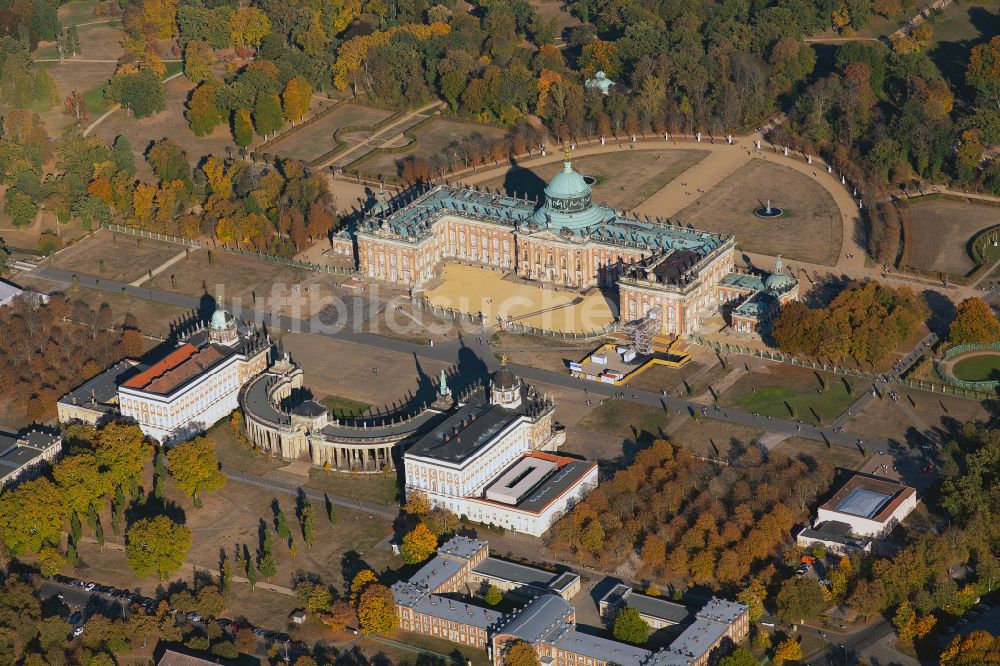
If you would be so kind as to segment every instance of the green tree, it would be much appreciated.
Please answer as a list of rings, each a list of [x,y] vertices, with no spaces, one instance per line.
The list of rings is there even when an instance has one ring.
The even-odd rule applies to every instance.
[[[618,613],[615,619],[613,630],[614,637],[619,640],[639,645],[643,644],[648,640],[649,636],[650,626],[641,616],[638,610],[632,607],[626,607]]]
[[[226,476],[219,470],[219,462],[216,456],[214,439],[201,436],[182,443],[169,450],[167,454],[170,471],[178,488],[192,498],[196,507],[201,507],[201,495],[205,492],[213,492],[222,488],[226,481]]]
[[[168,475],[168,470],[165,461],[165,455],[163,451],[159,451],[154,454],[154,458],[153,494],[155,498],[160,500],[164,499],[165,487],[166,479]]]
[[[309,499],[303,497],[299,512],[299,518],[303,539],[309,548],[312,546],[315,536],[315,521],[313,505]]]
[[[224,119],[218,97],[219,84],[210,79],[202,82],[194,91],[188,102],[185,114],[191,129],[196,136],[201,137],[211,133]]]
[[[180,569],[192,544],[192,534],[190,528],[176,523],[167,516],[160,515],[152,518],[138,520],[129,529],[127,534],[126,557],[130,567],[140,577],[155,573],[162,580],[166,580]]]
[[[41,549],[38,555],[40,571],[41,575],[47,578],[50,578],[59,572],[62,567],[66,564],[66,560],[56,547],[48,546]]]
[[[14,556],[21,556],[28,552],[38,553],[45,545],[56,545],[60,543],[66,508],[65,492],[46,478],[42,477],[24,482],[12,489],[7,490],[0,495],[0,533],[7,548]]]
[[[751,624],[755,624],[760,621],[764,611],[764,603],[767,593],[765,583],[759,578],[754,578],[751,582],[749,586],[737,594],[737,601],[748,606],[749,610],[749,620]]]
[[[232,587],[233,571],[233,565],[229,558],[225,558],[220,565],[220,574],[219,583],[220,591],[224,594],[228,594]]]
[[[161,111],[165,108],[165,97],[162,83],[158,75],[152,69],[146,68],[135,72],[126,72],[115,75],[105,90],[104,95],[106,100],[114,104],[120,104],[124,109],[131,111],[138,119],[150,116]]]
[[[824,599],[819,585],[815,580],[805,577],[786,580],[782,585],[775,599],[777,618],[789,624],[795,624],[815,616],[826,607],[827,603]]]
[[[281,105],[278,96],[274,94],[263,93],[258,96],[253,113],[253,119],[256,133],[266,138],[279,129],[282,125]]]
[[[257,580],[257,576],[258,572],[256,567],[251,559],[248,559],[246,563],[246,573],[249,585],[250,585],[252,590],[254,591]]]
[[[67,503],[67,507],[74,517],[85,516],[94,508],[99,505],[108,491],[104,476],[102,475],[95,455],[87,453],[64,457],[53,468],[53,479],[62,490]]]
[[[484,596],[484,600],[489,606],[494,606],[500,603],[503,598],[503,593],[499,588],[493,585],[490,585]]]
[[[295,589],[301,604],[310,613],[316,615],[330,612],[333,601],[333,597],[328,587],[320,583],[302,582],[297,585]]]
[[[131,489],[139,484],[144,464],[149,459],[153,449],[147,442],[144,435],[137,425],[115,422],[105,425],[99,432],[96,445],[96,458],[103,474],[112,488]]]
[[[252,144],[254,131],[251,119],[250,111],[241,108],[234,111],[232,117],[232,128],[233,138],[236,145],[242,148],[247,148]]]
[[[759,661],[755,658],[750,650],[745,647],[739,647],[732,653],[723,658],[718,662],[718,666],[759,666]]]
[[[1000,103],[1000,35],[992,37],[988,43],[980,44],[972,48],[966,73],[966,81],[977,90],[982,99],[986,102],[982,106],[997,108]]]
[[[214,50],[208,43],[202,40],[192,39],[187,42],[184,47],[183,61],[184,75],[194,83],[199,83],[211,77],[216,58]]]
[[[286,518],[283,512],[279,510],[276,517],[276,530],[280,538],[286,543],[290,541],[291,537],[291,532]]]
[[[13,225],[18,228],[30,226],[34,220],[38,208],[31,196],[17,189],[10,189],[6,194],[4,210],[12,219]]]
[[[8,261],[11,254],[10,250],[7,247],[6,242],[3,237],[0,237],[0,277],[9,271],[9,266]]]

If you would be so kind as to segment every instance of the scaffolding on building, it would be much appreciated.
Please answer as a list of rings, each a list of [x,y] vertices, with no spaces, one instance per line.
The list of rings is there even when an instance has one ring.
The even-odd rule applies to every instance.
[[[628,339],[630,349],[639,355],[647,355],[654,352],[654,339],[660,332],[662,319],[660,306],[652,306],[645,316],[627,323],[623,329]]]

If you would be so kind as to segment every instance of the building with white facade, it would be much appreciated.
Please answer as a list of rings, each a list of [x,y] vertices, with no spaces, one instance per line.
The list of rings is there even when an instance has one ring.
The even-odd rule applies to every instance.
[[[506,367],[502,367],[491,381],[489,402],[472,400],[457,405],[443,420],[413,443],[404,454],[406,491],[425,493],[433,506],[440,506],[469,520],[539,536],[562,514],[597,485],[597,464],[552,454],[565,440],[565,433],[554,425],[554,403],[536,394],[533,387],[526,385]]]
[[[271,345],[266,335],[243,324],[225,310],[217,309],[207,326],[197,324],[180,338],[180,344],[163,358],[150,365],[131,360],[122,361],[68,393],[58,403],[59,421],[65,423],[77,421],[95,425],[118,416],[134,420],[145,434],[165,444],[181,441],[202,432],[237,408],[240,389],[251,379],[268,368]]]
[[[918,501],[915,489],[890,479],[861,473],[856,473],[837,491],[831,499],[819,507],[812,526],[804,529],[797,535],[797,542],[804,546],[823,542],[828,549],[839,554],[870,550],[872,541],[888,534],[915,509]]]
[[[242,386],[251,378],[267,369],[270,345],[264,336],[252,330],[239,331],[238,321],[229,313],[219,308],[213,315],[207,329],[189,337],[179,347],[157,363],[123,382],[118,388],[118,404],[121,415],[136,421],[145,434],[165,444],[181,441],[203,431],[238,408],[237,396]]]

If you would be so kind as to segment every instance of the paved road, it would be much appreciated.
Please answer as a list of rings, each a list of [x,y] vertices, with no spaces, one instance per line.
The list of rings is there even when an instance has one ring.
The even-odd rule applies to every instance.
[[[885,439],[863,438],[849,432],[838,432],[831,426],[818,427],[789,420],[755,415],[735,409],[702,404],[679,396],[666,396],[646,391],[628,389],[572,377],[566,374],[520,365],[510,365],[511,369],[525,380],[587,393],[596,400],[612,398],[619,394],[640,404],[687,414],[693,417],[724,421],[763,430],[767,433],[789,437],[799,437],[847,448],[857,448],[860,442],[869,449],[889,449]],[[316,320],[302,320],[273,314],[267,311],[233,307],[233,313],[244,319],[268,326],[269,330],[294,331],[322,335],[383,350],[398,352],[448,363],[457,363],[464,374],[475,373],[485,379],[484,371],[495,371],[499,366],[488,345],[464,338],[432,346],[422,345],[324,324]],[[70,285],[75,274],[81,287],[95,288],[99,280],[102,290],[115,293],[125,292],[131,295],[189,309],[198,309],[202,304],[200,299],[182,294],[128,285],[51,267],[39,266],[30,275]],[[482,333],[482,340],[488,340],[490,331]]]
[[[895,632],[892,626],[887,620],[883,619],[870,626],[850,634],[838,634],[806,626],[800,626],[800,632],[814,635],[829,643],[829,647],[821,653],[808,658],[808,663],[812,666],[840,666],[856,664],[865,652],[885,637]],[[882,666],[890,666],[886,663]]]

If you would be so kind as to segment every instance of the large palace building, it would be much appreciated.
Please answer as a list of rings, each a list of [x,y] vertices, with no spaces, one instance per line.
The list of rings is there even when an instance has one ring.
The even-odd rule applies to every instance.
[[[628,217],[592,201],[592,191],[585,178],[573,168],[568,155],[563,168],[547,185],[543,205],[522,198],[439,185],[395,208],[383,200],[373,207],[355,229],[343,231],[334,241],[335,250],[343,254],[356,253],[359,271],[365,276],[419,289],[434,277],[441,262],[451,260],[509,270],[524,278],[575,289],[618,287],[620,319],[634,321],[659,307],[663,333],[673,335],[697,332],[700,318],[725,310],[734,310],[745,301],[754,302],[740,314],[767,323],[782,301],[797,294],[797,284],[789,275],[773,286],[781,290],[763,297],[764,279],[733,288],[735,269],[735,237],[684,227],[656,220]],[[758,325],[743,325],[741,331],[756,331]]]

